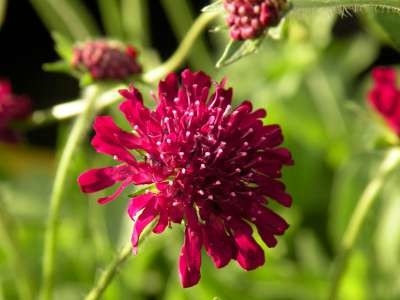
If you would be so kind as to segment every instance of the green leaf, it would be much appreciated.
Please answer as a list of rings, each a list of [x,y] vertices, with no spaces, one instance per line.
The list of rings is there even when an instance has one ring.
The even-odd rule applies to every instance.
[[[202,8],[201,12],[218,12],[223,11],[223,7],[222,0],[220,0],[213,2],[213,3]]]
[[[367,10],[367,16],[368,20],[372,23],[371,25],[373,30],[396,49],[400,50],[400,36],[399,32],[400,24],[400,18],[399,14],[391,11],[381,10]]]
[[[107,36],[109,36],[123,40],[124,34],[122,27],[121,18],[121,14],[119,5],[119,1],[115,0],[98,0],[98,4],[102,20]]]
[[[7,0],[0,0],[0,29],[4,21],[6,13],[7,5]]]
[[[51,63],[47,63],[43,64],[43,70],[50,72],[56,72],[67,73],[71,73],[71,68],[69,64],[66,61],[62,60],[60,61],[53,62]]]
[[[45,24],[49,31],[56,31],[74,40],[82,40],[99,35],[99,31],[92,16],[86,7],[84,6],[80,0],[31,0],[31,3],[42,20]]]
[[[239,41],[231,40],[226,47],[221,57],[216,64],[217,68],[228,65],[242,58],[243,57],[253,53],[257,51],[263,40],[264,36],[255,39],[243,41]]]
[[[72,58],[72,52],[73,44],[72,40],[65,36],[57,32],[52,32],[52,37],[55,43],[55,49],[59,56],[64,60],[68,62],[70,62]]]
[[[145,46],[150,44],[150,34],[149,30],[150,26],[149,24],[148,1],[142,0],[121,0],[121,11],[122,23],[123,29],[125,33],[125,38],[127,42],[135,43],[133,44],[137,45],[141,45]]]

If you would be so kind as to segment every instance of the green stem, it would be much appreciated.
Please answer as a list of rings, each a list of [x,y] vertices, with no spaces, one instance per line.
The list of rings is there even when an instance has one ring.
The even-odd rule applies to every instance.
[[[29,300],[33,298],[32,288],[29,279],[30,278],[25,262],[24,264],[24,259],[20,252],[21,247],[18,245],[18,241],[13,237],[14,230],[12,216],[8,212],[5,204],[2,200],[0,194],[0,239],[6,253],[9,258],[11,267],[13,271],[15,278],[15,282],[16,286],[20,299],[25,299]]]
[[[57,240],[57,233],[59,221],[59,216],[64,188],[70,163],[72,159],[76,149],[85,135],[85,133],[92,119],[94,113],[96,100],[99,93],[99,87],[94,85],[85,88],[85,105],[81,113],[73,126],[62,153],[56,173],[50,200],[50,207],[45,235],[42,277],[42,283],[40,297],[44,300],[48,300],[52,298],[53,291],[54,269],[54,264]]]
[[[98,280],[89,292],[84,299],[87,300],[95,300],[100,298],[115,276],[118,272],[119,269],[122,265],[128,258],[132,256],[132,245],[129,241],[121,250],[110,264],[106,268],[101,275]],[[138,243],[142,243],[143,241],[148,235],[151,231],[151,227],[149,224],[143,232]]]
[[[378,0],[292,0],[293,8],[296,9],[301,9],[324,8],[349,8],[372,7],[379,7],[392,9],[400,11],[400,0],[384,0],[386,1]]]
[[[362,194],[352,215],[349,223],[344,234],[339,252],[334,262],[333,280],[328,299],[332,300],[337,299],[341,284],[350,256],[365,220],[368,213],[378,193],[383,186],[388,176],[400,162],[400,148],[393,148],[388,152],[376,173],[376,175],[368,184]]]
[[[190,2],[186,0],[161,0],[161,3],[172,27],[176,37],[180,40],[187,34],[187,30],[194,21],[193,11],[192,6]],[[193,43],[191,51],[188,56],[188,61],[191,66],[195,69],[199,70],[210,71],[214,68],[213,60],[208,51],[207,46],[204,39],[201,36],[198,40]]]
[[[29,119],[22,122],[18,122],[15,126],[22,129],[27,129],[44,126],[58,121],[62,121],[76,116],[82,113],[86,106],[86,99],[79,99],[59,104],[58,104],[49,109],[40,110],[33,112]],[[119,85],[115,87],[110,89],[103,93],[98,96],[96,101],[95,106],[96,111],[100,110],[121,100],[121,96],[120,96],[117,91],[126,87],[123,85]]]
[[[196,20],[181,43],[176,51],[165,63],[158,67],[150,71],[143,75],[143,80],[146,82],[152,82],[156,81],[160,79],[170,72],[178,68],[183,62],[188,54],[191,50],[196,39],[202,32],[206,27],[215,17],[219,15],[217,12],[208,12],[206,13],[202,13]]]

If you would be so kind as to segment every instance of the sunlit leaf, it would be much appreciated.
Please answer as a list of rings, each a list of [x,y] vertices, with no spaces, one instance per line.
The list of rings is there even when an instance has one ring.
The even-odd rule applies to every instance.
[[[262,42],[264,38],[262,35],[262,37],[255,39],[250,40],[240,41],[231,40],[227,45],[221,57],[216,64],[217,68],[228,65],[244,57],[257,51]]]

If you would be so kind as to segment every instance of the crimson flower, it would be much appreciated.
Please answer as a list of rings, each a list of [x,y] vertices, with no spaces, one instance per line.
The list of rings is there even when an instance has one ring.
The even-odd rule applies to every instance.
[[[371,106],[383,117],[385,121],[394,132],[400,137],[400,91],[396,85],[396,73],[394,69],[389,67],[376,67],[372,72],[372,76],[374,81],[374,85],[370,92],[368,96]]]
[[[228,14],[226,19],[227,23],[230,28],[230,35],[232,39],[237,40],[253,39],[263,35],[266,29],[277,25],[283,16],[287,4],[286,0],[223,0],[224,7]]]
[[[7,142],[17,142],[20,138],[17,132],[16,132],[9,126],[13,121],[22,119],[26,117],[30,114],[31,110],[31,103],[29,98],[25,96],[17,95],[13,94],[11,84],[8,80],[0,79],[0,141]]]
[[[183,287],[189,287],[196,284],[200,278],[201,250],[203,246],[217,268],[225,266],[232,259],[237,261],[242,268],[251,270],[264,264],[265,259],[263,250],[253,237],[253,224],[267,247],[274,247],[277,242],[276,235],[282,235],[288,227],[286,221],[267,206],[270,197],[288,208],[292,201],[280,179],[282,166],[294,164],[289,150],[280,146],[283,140],[280,125],[262,125],[266,112],[261,109],[253,111],[251,103],[246,101],[235,108],[231,108],[232,88],[225,88],[225,80],[214,84],[205,73],[186,70],[180,75],[171,74],[158,85],[157,106],[153,111],[144,106],[141,93],[133,87],[119,92],[126,98],[119,108],[134,130],[126,132],[119,128],[109,116],[98,116],[94,123],[95,135],[91,143],[98,152],[114,156],[119,165],[89,170],[80,175],[78,182],[83,192],[93,193],[121,182],[115,193],[97,200],[102,204],[114,200],[128,185],[153,184],[153,188],[129,201],[128,214],[135,221],[131,241],[135,252],[141,232],[155,219],[152,232],[159,234],[174,223],[185,225],[185,236],[179,260],[179,273]],[[216,89],[210,96],[210,90],[213,85]]]
[[[74,68],[89,72],[94,79],[124,79],[132,75],[140,73],[142,70],[141,66],[137,61],[138,51],[131,45],[126,46],[118,42],[105,40],[94,40],[77,45],[73,50],[72,65]]]

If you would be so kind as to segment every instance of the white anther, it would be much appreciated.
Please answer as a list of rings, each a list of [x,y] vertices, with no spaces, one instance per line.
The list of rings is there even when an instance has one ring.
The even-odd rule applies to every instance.
[[[213,196],[211,195],[210,194],[207,198],[210,200],[213,200]]]
[[[211,153],[207,151],[207,153],[206,151],[204,155],[206,156],[204,157],[207,157],[211,155]]]
[[[158,146],[160,146],[162,144],[161,141],[157,141],[156,144]]]
[[[118,160],[118,156],[116,155],[114,155],[113,158],[114,160]]]
[[[181,169],[182,174],[185,174],[186,173],[186,169],[184,168]]]
[[[202,163],[200,166],[200,169],[205,169],[206,168],[205,164]]]
[[[182,158],[184,156],[184,152],[179,152],[178,155]]]
[[[166,142],[169,144],[171,144],[172,140],[171,142],[171,139],[167,138]]]
[[[249,144],[246,140],[243,144],[246,148]]]
[[[179,98],[177,97],[175,97],[173,101],[176,103],[179,102]]]
[[[219,180],[218,179],[215,183],[215,185],[221,185],[221,181]]]
[[[236,197],[236,193],[235,192],[231,192],[230,194],[232,197]]]
[[[228,221],[232,219],[232,216],[227,216],[227,218],[226,218]]]
[[[240,173],[241,171],[241,169],[240,168],[236,168],[235,171],[235,172]]]
[[[204,191],[200,189],[198,192],[199,194],[203,196],[204,195]]]

